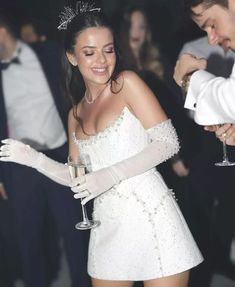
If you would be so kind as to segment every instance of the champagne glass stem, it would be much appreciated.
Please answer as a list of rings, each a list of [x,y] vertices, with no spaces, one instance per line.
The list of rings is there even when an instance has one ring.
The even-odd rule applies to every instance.
[[[86,167],[80,160],[80,159],[74,162],[71,156],[68,156],[68,161],[67,166],[68,164],[70,174],[72,179],[73,179],[80,176],[85,176],[86,171]],[[97,227],[100,223],[99,221],[95,220],[89,220],[87,213],[87,211],[85,205],[81,204],[83,221],[77,223],[75,226],[76,229],[83,230],[91,229]]]
[[[230,166],[234,166],[235,164],[235,162],[230,162],[228,158],[227,147],[226,139],[227,135],[225,131],[222,135],[223,152],[223,158],[222,162],[216,162],[215,165],[218,166],[225,166],[223,167]]]
[[[89,221],[88,218],[86,209],[85,204],[84,206],[81,202],[82,210],[83,220],[84,222],[88,222]]]
[[[227,148],[226,143],[226,133],[224,133],[223,136],[223,160],[224,162],[228,162]]]

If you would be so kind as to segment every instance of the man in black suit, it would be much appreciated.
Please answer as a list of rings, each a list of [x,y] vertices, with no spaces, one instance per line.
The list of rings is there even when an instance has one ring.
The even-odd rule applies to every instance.
[[[0,139],[11,137],[29,144],[38,150],[42,151],[50,157],[61,162],[67,162],[67,138],[65,125],[67,114],[66,107],[61,94],[59,80],[59,62],[60,51],[55,44],[39,44],[34,50],[16,38],[10,24],[0,16],[0,67],[1,71],[0,102]],[[0,194],[10,199],[16,225],[16,232],[21,258],[24,279],[26,287],[48,287],[49,267],[48,253],[45,243],[46,221],[48,213],[52,214],[59,232],[61,234],[70,270],[72,287],[89,287],[90,283],[86,270],[86,262],[88,233],[77,231],[74,226],[81,217],[81,205],[74,200],[70,190],[53,182],[34,170],[24,166],[11,163],[9,164],[0,164]]]

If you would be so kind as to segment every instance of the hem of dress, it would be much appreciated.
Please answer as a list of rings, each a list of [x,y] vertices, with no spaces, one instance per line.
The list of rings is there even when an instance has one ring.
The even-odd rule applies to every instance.
[[[174,275],[179,274],[186,271],[190,270],[195,267],[202,263],[204,260],[202,257],[197,263],[193,263],[192,265],[185,267],[187,266],[180,268],[182,269],[167,272],[163,272],[165,273],[161,276],[149,277],[133,278],[135,279],[129,278],[112,278],[108,277],[104,278],[103,276],[103,278],[95,276],[92,276],[91,272],[88,272],[88,273],[90,277],[98,280],[115,281],[129,281],[133,282],[140,281],[146,281],[151,280],[158,279]]]

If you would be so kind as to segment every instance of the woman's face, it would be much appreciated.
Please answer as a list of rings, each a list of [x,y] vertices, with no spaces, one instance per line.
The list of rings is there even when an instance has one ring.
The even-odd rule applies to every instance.
[[[132,50],[140,50],[142,46],[146,40],[147,34],[147,25],[145,20],[145,16],[140,11],[136,11],[132,13],[130,17],[130,24],[129,39],[129,43]]]
[[[116,56],[114,48],[113,35],[109,28],[103,27],[93,27],[91,28],[87,28],[80,33],[77,37],[76,44],[74,48],[74,54],[67,54],[69,60],[71,64],[75,66],[77,65],[81,73],[86,84],[105,84],[110,78],[114,70],[116,62]]]

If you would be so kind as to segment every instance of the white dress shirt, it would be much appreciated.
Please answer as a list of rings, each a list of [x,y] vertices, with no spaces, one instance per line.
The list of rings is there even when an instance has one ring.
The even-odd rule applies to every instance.
[[[235,66],[234,64],[231,74],[229,78],[217,77],[210,73],[206,71],[200,70],[194,73],[191,78],[189,87],[184,107],[195,111],[195,115],[194,118],[197,123],[201,125],[210,125],[228,123],[235,123]]]
[[[221,46],[212,46],[208,44],[207,37],[202,37],[202,38],[189,42],[184,45],[180,55],[184,53],[189,53],[199,57],[207,58],[211,57],[210,71],[215,72],[216,74],[225,76],[226,77],[217,76],[204,70],[200,70],[192,74],[184,107],[193,111],[194,111],[194,120],[201,125],[209,125],[227,123],[235,123],[235,66],[233,65],[235,57],[235,53],[229,50],[226,54]],[[232,67],[232,73],[230,72]]]
[[[14,57],[18,56],[20,64],[11,64],[7,69],[2,71],[2,75],[3,87],[9,133],[9,137],[19,140],[29,144],[35,148],[40,150],[51,149],[59,147],[66,142],[66,134],[47,81],[40,63],[34,51],[27,45],[19,41],[17,44],[17,48]]]

